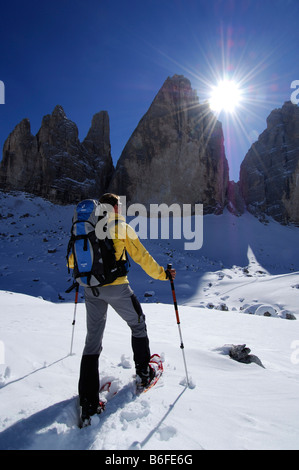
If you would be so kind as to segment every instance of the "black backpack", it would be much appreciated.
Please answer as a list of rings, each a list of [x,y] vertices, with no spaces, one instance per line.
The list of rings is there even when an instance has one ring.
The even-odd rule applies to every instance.
[[[127,275],[129,264],[126,251],[124,253],[126,258],[116,261],[113,241],[109,236],[109,228],[107,222],[103,221],[103,226],[107,236],[100,239],[96,238],[95,229],[97,222],[105,217],[108,222],[107,213],[99,210],[99,203],[91,198],[80,202],[75,208],[72,222],[71,235],[68,245],[67,254],[67,265],[69,269],[73,269],[73,276],[76,283],[82,286],[92,288],[112,283],[119,277]],[[95,211],[99,212],[104,215],[97,216]],[[118,223],[117,218],[113,223]]]

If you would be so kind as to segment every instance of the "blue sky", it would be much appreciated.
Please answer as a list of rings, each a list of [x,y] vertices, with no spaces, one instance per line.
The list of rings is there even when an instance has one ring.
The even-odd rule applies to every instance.
[[[272,110],[291,98],[291,81],[299,79],[298,60],[299,38],[299,0],[162,0],[79,0],[25,1],[11,0],[2,3],[0,13],[0,79],[5,83],[5,104],[0,104],[0,145],[2,149],[5,140],[16,124],[26,117],[30,119],[33,134],[37,133],[44,115],[52,112],[57,103],[62,105],[68,117],[77,124],[81,141],[87,135],[93,114],[101,110],[108,110],[110,118],[112,154],[115,164],[130,136],[168,76],[182,74],[189,78],[202,103],[208,97],[209,87],[213,85],[224,75],[237,81],[243,90],[245,100],[236,115],[230,116],[223,113],[218,117],[224,126],[226,153],[229,162],[231,179],[238,180],[239,166],[251,144],[266,127],[266,118]]]

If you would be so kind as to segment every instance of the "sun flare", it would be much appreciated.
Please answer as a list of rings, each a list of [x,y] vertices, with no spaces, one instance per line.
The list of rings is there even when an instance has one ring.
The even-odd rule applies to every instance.
[[[229,80],[223,80],[218,83],[217,86],[213,87],[211,93],[209,101],[211,109],[219,114],[222,111],[229,113],[234,113],[236,109],[239,105],[241,101],[241,92],[239,87],[235,81]]]

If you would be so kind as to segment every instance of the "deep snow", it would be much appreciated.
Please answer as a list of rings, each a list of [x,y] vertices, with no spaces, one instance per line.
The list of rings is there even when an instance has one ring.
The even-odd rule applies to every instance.
[[[133,378],[134,370],[128,328],[111,308],[109,312],[100,364],[101,381],[113,380],[105,413],[93,419],[92,426],[82,430],[77,429],[77,384],[80,361],[85,335],[85,306],[82,298],[77,310],[73,354],[69,355],[74,309],[74,293],[66,295],[64,291],[72,281],[65,266],[65,253],[73,208],[55,206],[46,201],[20,193],[9,195],[0,193],[0,241],[1,253],[0,290],[0,449],[83,449],[130,450],[269,449],[299,449],[299,443],[299,322],[285,319],[290,314],[298,317],[299,269],[298,228],[281,226],[271,220],[265,225],[249,214],[238,218],[227,212],[220,216],[204,216],[204,244],[202,250],[185,252],[181,240],[143,240],[151,253],[163,265],[172,262],[177,269],[176,289],[187,363],[192,389],[184,386],[185,372],[169,282],[153,281],[132,263],[130,274],[131,284],[142,303],[146,315],[152,352],[161,353],[164,359],[164,374],[156,387],[146,394],[136,397],[133,392]],[[262,360],[265,370],[256,364],[244,364],[233,361],[227,354],[230,344],[245,344]],[[272,313],[272,317],[264,316],[265,311]]]

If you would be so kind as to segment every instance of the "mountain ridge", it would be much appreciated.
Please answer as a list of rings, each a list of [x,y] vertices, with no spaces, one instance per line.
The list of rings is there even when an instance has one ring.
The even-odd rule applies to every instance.
[[[190,81],[182,75],[175,75],[167,78],[155,97],[148,110],[140,120],[125,146],[115,167],[112,162],[108,111],[100,111],[93,116],[91,126],[85,138],[79,142],[77,125],[67,118],[63,108],[57,104],[52,113],[43,117],[41,127],[36,136],[32,135],[29,119],[23,119],[15,128],[4,143],[3,158],[0,164],[0,189],[5,190],[23,190],[48,199],[53,202],[64,204],[75,203],[84,198],[97,198],[107,190],[127,196],[128,203],[141,203],[148,207],[152,203],[203,204],[205,214],[213,213],[220,214],[226,206],[234,215],[243,215],[245,208],[258,217],[269,215],[281,223],[299,223],[299,107],[287,101],[281,108],[274,109],[267,118],[267,127],[248,151],[240,166],[240,179],[237,183],[229,180],[229,168],[226,156],[222,126],[206,104],[199,103],[196,91],[192,89]]]

